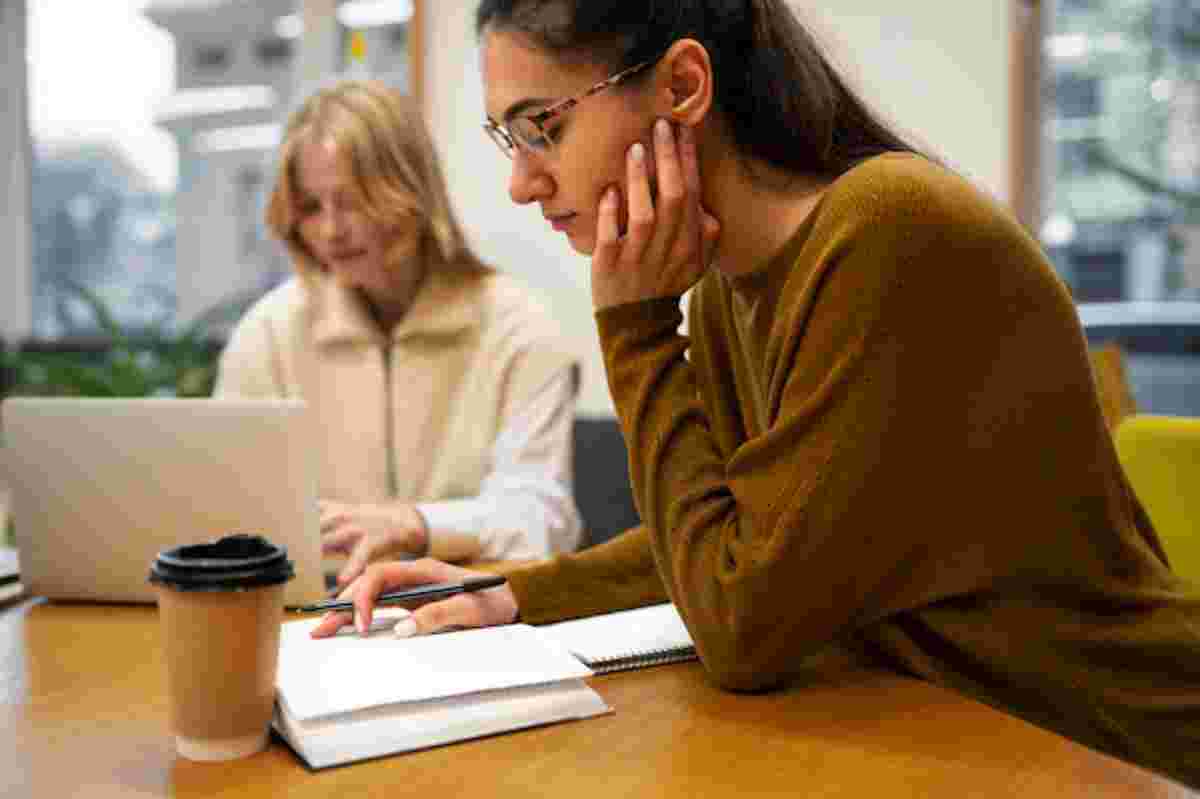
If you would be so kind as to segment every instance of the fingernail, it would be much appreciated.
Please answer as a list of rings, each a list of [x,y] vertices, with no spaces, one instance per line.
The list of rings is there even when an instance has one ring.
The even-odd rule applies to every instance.
[[[640,142],[635,142],[630,149],[630,157],[635,161],[641,162],[645,156],[645,150],[644,145]]]
[[[329,619],[333,615],[333,611],[325,613],[318,618],[316,623],[309,630],[310,637],[316,637],[316,631],[322,627]],[[336,630],[334,630],[335,634]]]
[[[664,118],[659,118],[655,124],[655,131],[657,136],[664,141],[669,140],[671,136],[671,130],[670,123]]]
[[[415,620],[411,617],[406,617],[397,622],[393,629],[393,635],[399,638],[406,638],[414,636],[417,632],[417,626]]]
[[[354,622],[357,632],[361,635],[365,635],[367,631],[365,621],[361,613],[355,610],[354,617]]]

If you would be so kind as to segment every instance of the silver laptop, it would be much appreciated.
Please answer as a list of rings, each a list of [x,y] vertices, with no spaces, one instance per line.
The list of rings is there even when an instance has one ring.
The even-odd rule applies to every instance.
[[[161,549],[209,540],[234,532],[258,534],[286,547],[297,574],[285,587],[285,601],[290,607],[319,599],[325,593],[319,542],[319,522],[313,456],[302,400],[7,398],[0,407],[0,480],[9,483],[22,580],[31,594],[57,599],[153,603],[156,594],[147,579],[150,563]]]

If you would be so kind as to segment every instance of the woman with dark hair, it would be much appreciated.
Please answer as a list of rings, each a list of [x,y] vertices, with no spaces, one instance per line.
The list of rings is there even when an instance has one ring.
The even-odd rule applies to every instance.
[[[786,683],[815,655],[835,649],[947,686],[1122,758],[1200,785],[1200,602],[1171,571],[1157,536],[1124,478],[1103,419],[1074,305],[1040,248],[1005,209],[890,131],[847,87],[782,0],[610,0],[483,0],[478,13],[488,132],[512,162],[509,195],[518,203],[538,203],[547,220],[591,260],[592,290],[609,385],[630,452],[632,484],[644,525],[600,547],[509,571],[508,586],[417,609],[407,631],[522,621],[540,623],[671,599],[684,617],[710,678],[731,690],[760,690]],[[462,576],[456,568],[428,560],[373,567],[349,589],[364,625],[380,590]],[[681,334],[680,296],[691,288],[687,333]],[[314,634],[329,634],[350,617],[334,613]]]

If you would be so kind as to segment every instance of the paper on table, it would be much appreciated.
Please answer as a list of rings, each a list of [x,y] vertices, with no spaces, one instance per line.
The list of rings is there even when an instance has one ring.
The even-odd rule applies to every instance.
[[[394,754],[557,722],[591,717],[611,712],[611,708],[582,680],[568,680],[545,685],[523,687],[421,702],[394,704],[343,715],[322,717],[303,721],[289,717],[277,707],[275,727],[311,767],[320,768],[383,755]]]
[[[401,639],[384,630],[366,636],[344,635],[326,639],[311,639],[308,633],[320,620],[308,619],[282,625],[277,683],[280,698],[291,715],[302,720],[400,702],[414,702],[508,688],[541,684],[590,676],[592,671],[560,646],[527,625],[512,625]]]
[[[539,628],[555,641],[591,665],[601,664],[607,661],[691,650],[693,641],[676,608],[672,603],[654,605],[547,625]]]

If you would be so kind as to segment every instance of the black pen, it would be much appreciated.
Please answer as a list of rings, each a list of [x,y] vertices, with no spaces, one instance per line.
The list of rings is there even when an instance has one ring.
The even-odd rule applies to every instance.
[[[425,601],[444,598],[462,593],[482,590],[505,584],[506,578],[502,576],[489,576],[487,577],[466,579],[462,582],[431,584],[405,590],[381,594],[374,600],[376,606],[402,603],[412,601]],[[352,600],[343,600],[329,599],[298,608],[298,612],[314,612],[340,610],[353,610],[354,606]]]

